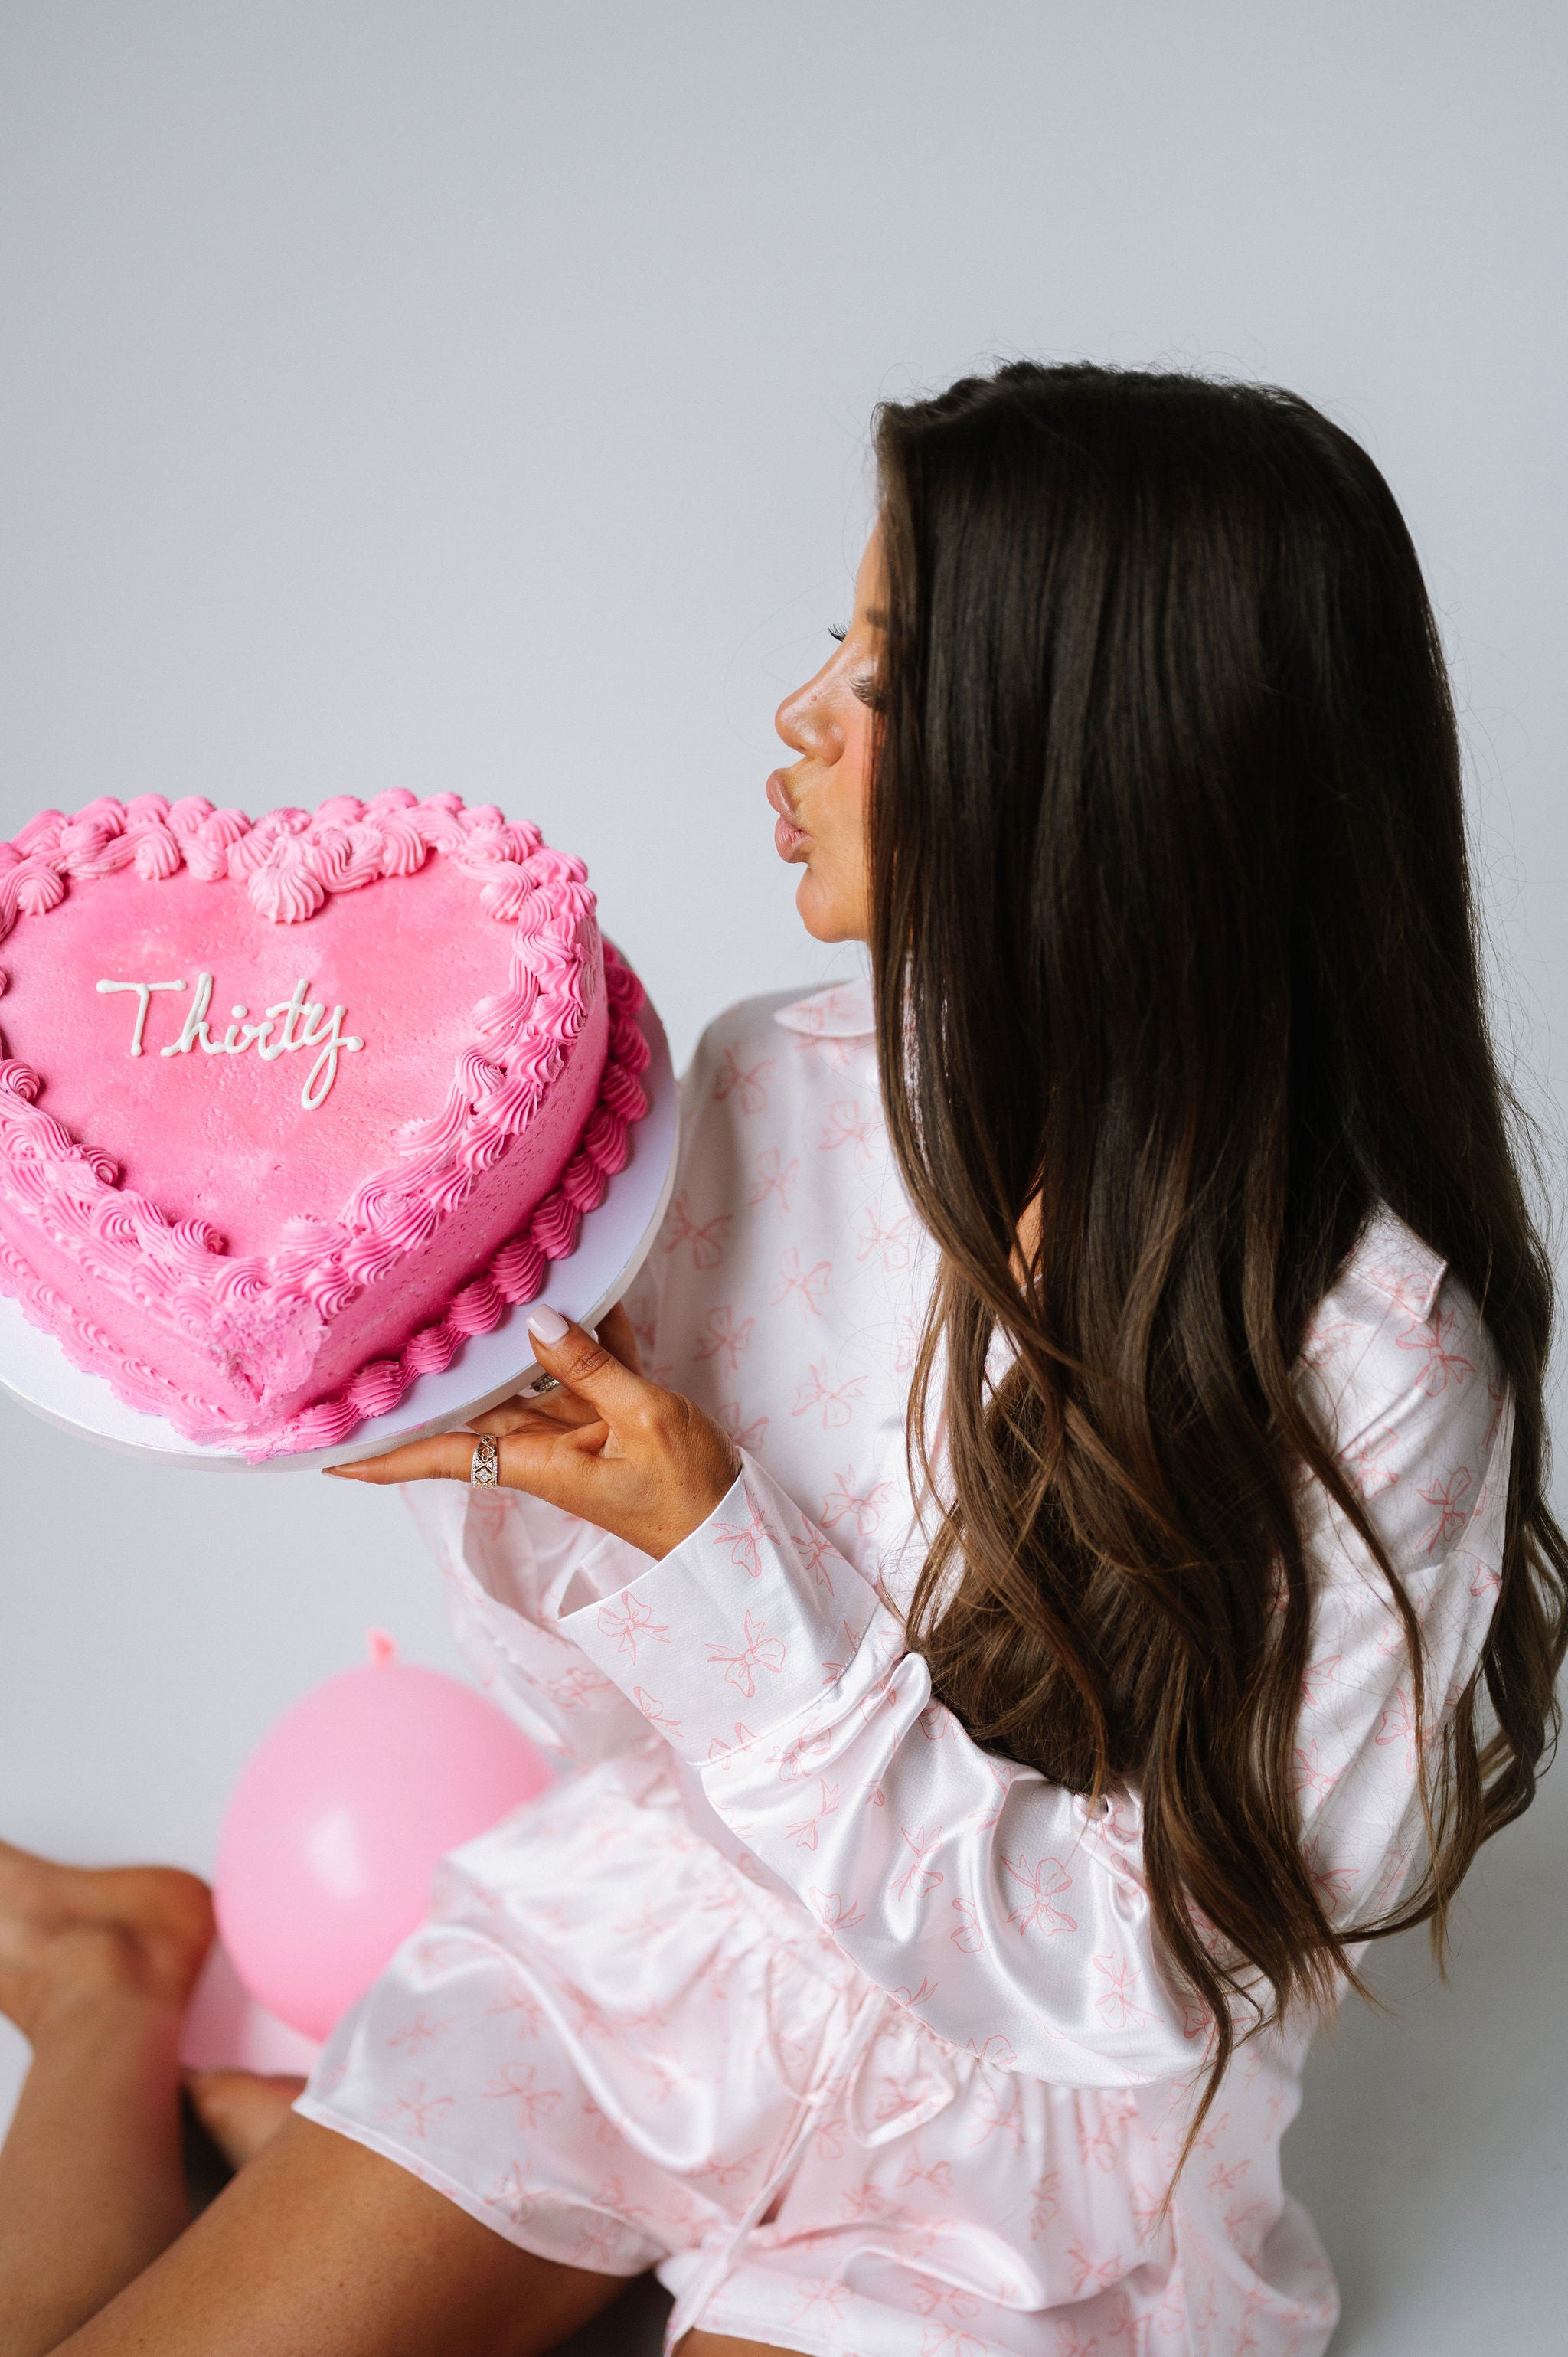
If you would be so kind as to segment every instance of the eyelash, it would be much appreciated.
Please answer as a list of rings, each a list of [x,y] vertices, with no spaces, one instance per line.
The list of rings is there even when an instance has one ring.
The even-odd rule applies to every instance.
[[[852,683],[851,692],[871,710],[878,709],[880,701],[874,683],[869,681]],[[830,635],[835,641],[842,643],[847,636],[847,626],[831,625]]]

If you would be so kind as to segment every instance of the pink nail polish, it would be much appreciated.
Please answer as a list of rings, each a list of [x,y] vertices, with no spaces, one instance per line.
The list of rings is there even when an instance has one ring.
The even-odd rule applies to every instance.
[[[568,1330],[568,1321],[548,1304],[540,1304],[529,1312],[527,1322],[530,1332],[549,1348],[559,1343]]]

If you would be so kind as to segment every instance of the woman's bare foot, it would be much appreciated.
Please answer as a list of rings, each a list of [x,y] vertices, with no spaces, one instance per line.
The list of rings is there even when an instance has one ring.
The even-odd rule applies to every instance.
[[[210,1893],[198,1877],[171,1867],[87,1869],[60,1866],[0,1842],[0,2008],[36,2046],[52,2014],[81,2003],[122,1996],[182,2012],[214,1933]]]
[[[303,2076],[263,2074],[236,2067],[185,2071],[182,2078],[192,2106],[204,2129],[233,2169],[241,2169],[283,2124],[306,2083]]]

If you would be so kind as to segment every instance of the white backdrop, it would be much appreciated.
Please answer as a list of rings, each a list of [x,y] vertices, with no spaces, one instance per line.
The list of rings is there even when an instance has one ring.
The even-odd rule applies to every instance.
[[[778,697],[822,659],[827,625],[843,613],[865,505],[865,428],[871,405],[1000,354],[1156,360],[1283,381],[1324,404],[1371,448],[1411,518],[1456,668],[1503,1025],[1526,1097],[1556,1130],[1552,1038],[1568,1039],[1564,665],[1564,16],[1552,5],[1398,0],[986,5],[665,0],[665,5],[5,0],[0,50],[0,834],[42,806],[155,790],[261,807],[397,784],[499,801],[587,857],[610,924],[648,978],[682,1054],[722,1003],[835,969],[799,931],[761,797]],[[303,1476],[247,1480],[158,1471],[88,1450],[1,1406],[0,1828],[79,1859],[160,1856],[204,1866],[232,1775],[274,1716],[385,1624],[414,1657],[452,1663],[431,1579],[395,1502]],[[1349,2305],[1338,2349],[1375,2355],[1545,2345],[1564,2151],[1558,1946],[1568,1872],[1568,1806],[1553,1790],[1478,1871],[1445,1993],[1408,1942],[1381,1968],[1402,2020],[1358,2016],[1318,2062],[1286,2156],[1335,2248]]]

